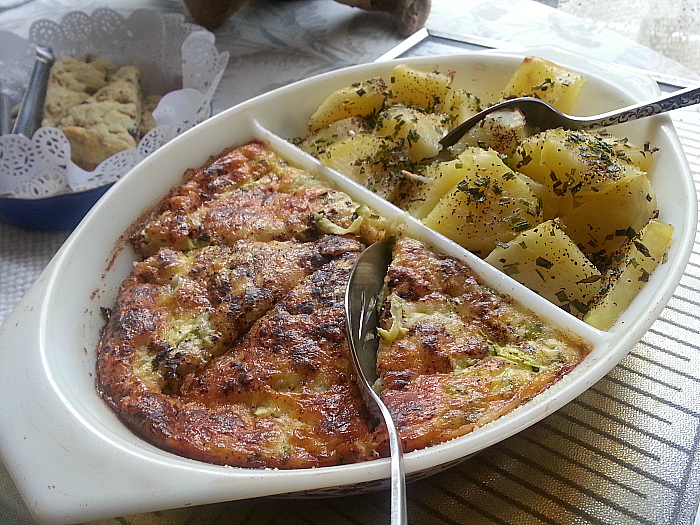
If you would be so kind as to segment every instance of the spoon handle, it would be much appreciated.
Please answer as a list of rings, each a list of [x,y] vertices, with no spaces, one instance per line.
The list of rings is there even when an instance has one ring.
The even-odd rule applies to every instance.
[[[653,100],[629,106],[621,110],[616,110],[600,115],[594,119],[590,119],[585,117],[580,117],[580,120],[585,121],[584,128],[603,127],[627,122],[685,107],[700,103],[700,87],[696,86],[677,91]]]
[[[391,525],[407,525],[407,505],[405,476],[403,465],[403,452],[398,432],[393,422],[391,415],[383,402],[380,402],[379,407],[383,414],[383,418],[387,425],[389,439],[391,458]]]
[[[372,386],[376,378],[377,354],[379,343],[379,337],[376,330],[378,322],[378,302],[384,283],[384,279],[391,261],[391,248],[384,242],[378,242],[365,249],[356,262],[350,275],[345,297],[346,325],[353,365],[357,375],[360,392],[370,413],[378,420],[385,423],[390,445],[391,497],[391,525],[407,525],[406,487],[403,466],[403,452],[399,434],[390,412]]]
[[[27,89],[24,95],[19,112],[13,130],[13,134],[20,134],[30,138],[34,135],[33,134],[40,126],[43,115],[43,110],[48,80],[51,66],[54,60],[53,52],[50,48],[37,46],[36,51],[36,58]]]

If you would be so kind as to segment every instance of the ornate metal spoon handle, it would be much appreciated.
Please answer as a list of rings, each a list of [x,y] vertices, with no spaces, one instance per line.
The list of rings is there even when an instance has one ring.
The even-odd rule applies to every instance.
[[[470,117],[455,127],[439,141],[443,149],[437,156],[422,161],[427,164],[437,161],[451,159],[453,154],[447,148],[455,144],[472,128],[492,113],[517,110],[521,113],[531,128],[542,131],[559,127],[570,130],[577,130],[604,127],[627,122],[688,106],[700,103],[700,87],[691,87],[658,98],[611,111],[603,114],[588,116],[573,116],[563,113],[541,99],[532,97],[522,97],[506,100],[495,104]]]
[[[358,377],[358,387],[369,411],[379,422],[385,422],[390,447],[391,493],[391,525],[407,525],[406,489],[403,465],[403,452],[400,437],[388,409],[372,386],[377,376],[376,372],[379,337],[376,330],[378,323],[378,299],[383,289],[384,281],[391,259],[391,249],[386,243],[380,242],[372,245],[363,252],[356,262],[350,276],[345,296],[346,324],[353,364]]]
[[[589,120],[585,117],[581,117],[580,120],[588,120],[584,127],[588,128],[614,125],[623,123],[685,107],[700,103],[700,87],[691,87],[670,94],[651,101],[641,103],[627,107],[621,110],[616,110],[600,115],[594,120]]]

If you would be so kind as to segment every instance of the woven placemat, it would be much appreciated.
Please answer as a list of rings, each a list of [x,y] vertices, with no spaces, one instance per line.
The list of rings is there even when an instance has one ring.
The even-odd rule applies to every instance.
[[[28,231],[0,222],[0,324],[9,314],[36,279],[55,253],[60,247],[71,232],[59,231],[60,232]]]

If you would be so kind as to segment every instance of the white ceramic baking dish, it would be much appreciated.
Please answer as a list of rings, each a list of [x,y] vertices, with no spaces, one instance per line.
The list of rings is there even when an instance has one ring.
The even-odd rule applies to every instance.
[[[366,64],[312,78],[250,100],[200,124],[149,156],[109,190],[78,226],[7,321],[0,332],[0,360],[3,372],[0,384],[0,455],[31,511],[41,521],[65,524],[169,508],[276,494],[335,495],[378,489],[389,475],[388,459],[335,467],[291,471],[242,469],[211,465],[179,457],[152,446],[130,432],[98,396],[95,389],[95,349],[103,319],[99,309],[112,306],[118,287],[137,259],[122,236],[136,218],[181,180],[185,169],[203,164],[210,156],[254,138],[266,139],[291,161],[329,177],[341,189],[388,216],[404,214],[357,185],[325,169],[283,139],[304,134],[308,117],[330,91],[376,75],[387,75],[397,63],[456,72],[455,82],[488,101],[496,96],[524,55],[487,52]],[[639,144],[648,141],[659,150],[650,177],[657,193],[661,219],[676,226],[669,257],[612,329],[603,333],[580,322],[415,221],[407,219],[410,232],[470,262],[488,284],[510,295],[559,325],[581,335],[593,344],[593,351],[580,366],[545,393],[497,421],[453,441],[407,454],[404,461],[409,481],[439,471],[527,427],[574,399],[612,369],[631,349],[663,309],[679,281],[689,257],[695,233],[697,204],[692,176],[669,117],[659,116],[620,126],[613,131]],[[534,52],[585,74],[588,79],[574,112],[581,115],[599,113],[658,95],[658,88],[651,80],[542,47]]]

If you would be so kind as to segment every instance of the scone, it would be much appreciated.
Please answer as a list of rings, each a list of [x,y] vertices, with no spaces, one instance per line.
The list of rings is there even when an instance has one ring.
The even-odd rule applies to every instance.
[[[139,85],[139,70],[134,66],[125,66],[117,70],[108,78],[108,82],[84,102],[71,108],[66,116],[59,121],[58,127],[63,130],[71,145],[71,157],[74,162],[85,169],[92,170],[105,159],[123,150],[135,147],[138,143],[141,118],[141,101]]]
[[[47,90],[42,126],[57,126],[62,118],[66,117],[72,107],[85,101],[92,95],[107,84],[110,76],[118,69],[117,65],[110,61],[93,55],[82,57],[72,57],[68,56],[58,57],[52,67]]]
[[[138,143],[139,121],[132,116],[133,110],[128,104],[122,104],[112,101],[89,101],[71,108],[69,115],[60,121],[59,127],[64,133],[71,145],[71,157],[73,162],[87,170],[92,170],[105,159],[123,150],[135,147]]]
[[[44,111],[43,125],[55,127],[63,131],[71,146],[71,157],[74,163],[86,170],[92,170],[104,160],[121,151],[135,147],[142,136],[142,97],[140,89],[140,73],[136,66],[119,67],[111,61],[98,57],[89,55],[84,57],[60,57],[52,68]]]

